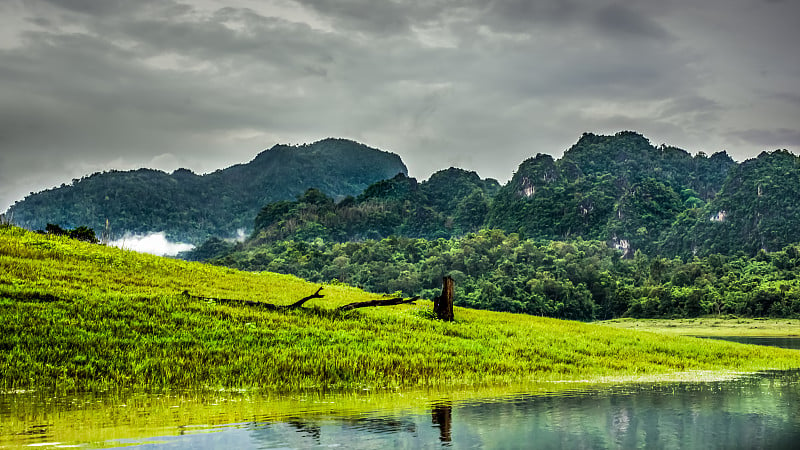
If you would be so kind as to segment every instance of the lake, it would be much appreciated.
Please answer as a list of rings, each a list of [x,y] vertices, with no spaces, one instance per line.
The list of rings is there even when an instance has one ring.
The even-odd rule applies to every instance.
[[[795,448],[800,437],[800,371],[759,373],[725,381],[666,383],[645,383],[583,387],[551,385],[550,392],[540,386],[532,393],[487,392],[485,399],[475,400],[458,393],[427,392],[322,394],[312,393],[289,396],[266,396],[243,392],[92,395],[50,397],[34,392],[0,394],[0,447],[61,448],[72,446],[95,448],[142,446],[149,448],[234,448],[243,449],[332,448],[505,448],[580,449],[613,448],[774,449]]]

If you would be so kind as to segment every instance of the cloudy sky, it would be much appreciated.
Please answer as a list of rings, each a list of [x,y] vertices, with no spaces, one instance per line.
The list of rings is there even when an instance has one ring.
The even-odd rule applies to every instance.
[[[201,173],[250,160],[260,151],[277,143],[300,144],[328,137],[345,137],[400,154],[415,177],[423,180],[436,170],[455,166],[477,171],[481,176],[507,180],[522,160],[539,152],[559,156],[585,132],[609,134],[622,130],[640,131],[655,144],[668,143],[695,153],[725,150],[739,161],[776,148],[800,150],[800,2],[793,0],[495,0],[0,0],[0,211],[31,192],[49,188],[96,171],[152,167],[170,171],[182,166]]]

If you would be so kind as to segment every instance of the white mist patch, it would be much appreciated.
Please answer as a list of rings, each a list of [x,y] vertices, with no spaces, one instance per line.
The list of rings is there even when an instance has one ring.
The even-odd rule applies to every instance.
[[[247,236],[244,228],[241,228],[237,229],[237,234],[235,238],[234,237],[234,242],[243,242],[246,240]]]
[[[181,252],[192,250],[195,246],[191,244],[178,242],[170,242],[166,237],[164,232],[158,232],[156,233],[150,233],[146,235],[136,235],[126,234],[123,238],[109,242],[109,245],[133,251],[161,256],[174,256]]]

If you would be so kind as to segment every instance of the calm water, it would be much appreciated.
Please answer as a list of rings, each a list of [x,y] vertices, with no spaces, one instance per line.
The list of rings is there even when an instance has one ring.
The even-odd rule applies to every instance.
[[[286,397],[269,398],[233,393],[183,395],[81,396],[50,398],[34,393],[0,394],[0,448],[63,448],[69,446],[96,448],[139,446],[146,448],[243,449],[332,448],[528,448],[547,449],[644,448],[667,449],[767,449],[800,448],[800,371],[763,373],[735,380],[703,383],[662,383],[625,385],[576,390],[554,394],[497,396],[488,401],[464,401],[438,394],[401,394]]]
[[[796,336],[780,337],[744,336],[717,336],[712,339],[717,339],[740,343],[749,344],[771,346],[790,349],[800,349],[800,337]]]

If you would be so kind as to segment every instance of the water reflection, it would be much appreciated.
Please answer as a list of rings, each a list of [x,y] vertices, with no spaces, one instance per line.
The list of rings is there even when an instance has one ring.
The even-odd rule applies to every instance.
[[[363,448],[431,448],[452,446],[456,448],[559,448],[582,449],[607,448],[691,448],[714,449],[765,448],[772,449],[791,448],[800,436],[800,400],[799,373],[769,374],[736,381],[697,384],[683,383],[664,385],[619,386],[606,389],[544,396],[531,395],[462,404],[438,403],[431,405],[429,425],[422,414],[391,418],[354,420],[330,417],[320,421],[320,438],[315,442],[316,446],[338,445]],[[302,440],[292,441],[295,436],[270,424],[253,430],[264,448],[277,448],[280,444],[295,448],[305,447]]]
[[[85,427],[97,433],[90,439],[68,437],[60,421],[66,411],[57,409],[47,415],[33,414],[23,407],[13,408],[6,397],[0,398],[0,445],[18,446],[53,442],[104,447],[146,445],[150,448],[257,448],[261,449],[294,448],[545,448],[593,449],[598,448],[691,448],[714,449],[761,448],[770,449],[794,448],[800,433],[800,371],[768,373],[725,382],[623,385],[545,395],[515,395],[479,401],[422,400],[411,410],[387,405],[338,409],[334,406],[346,403],[335,397],[312,402],[318,407],[295,408],[295,413],[276,415],[276,399],[229,400],[229,405],[221,405],[221,398],[203,398],[180,404],[177,398],[131,400],[123,406],[99,408],[100,414],[70,416],[67,423],[77,428]],[[110,436],[103,431],[112,423],[131,422],[125,436]],[[91,397],[86,403],[99,401]]]
[[[574,395],[535,397],[524,396],[514,401],[469,405],[459,410],[455,422],[469,424],[470,431],[479,435],[483,444],[508,448],[527,442],[539,448],[794,448],[793,443],[800,435],[800,414],[797,407],[800,394],[796,372],[793,377],[771,374],[761,378],[751,378],[734,382],[699,384],[684,383],[659,386],[620,387]],[[468,430],[453,427],[454,440],[458,442],[459,434]],[[514,430],[508,435],[504,430]]]
[[[440,442],[445,443],[451,443],[452,411],[452,405],[447,402],[444,403],[434,404],[432,408],[432,422],[434,425],[438,425],[440,431],[439,438]]]

